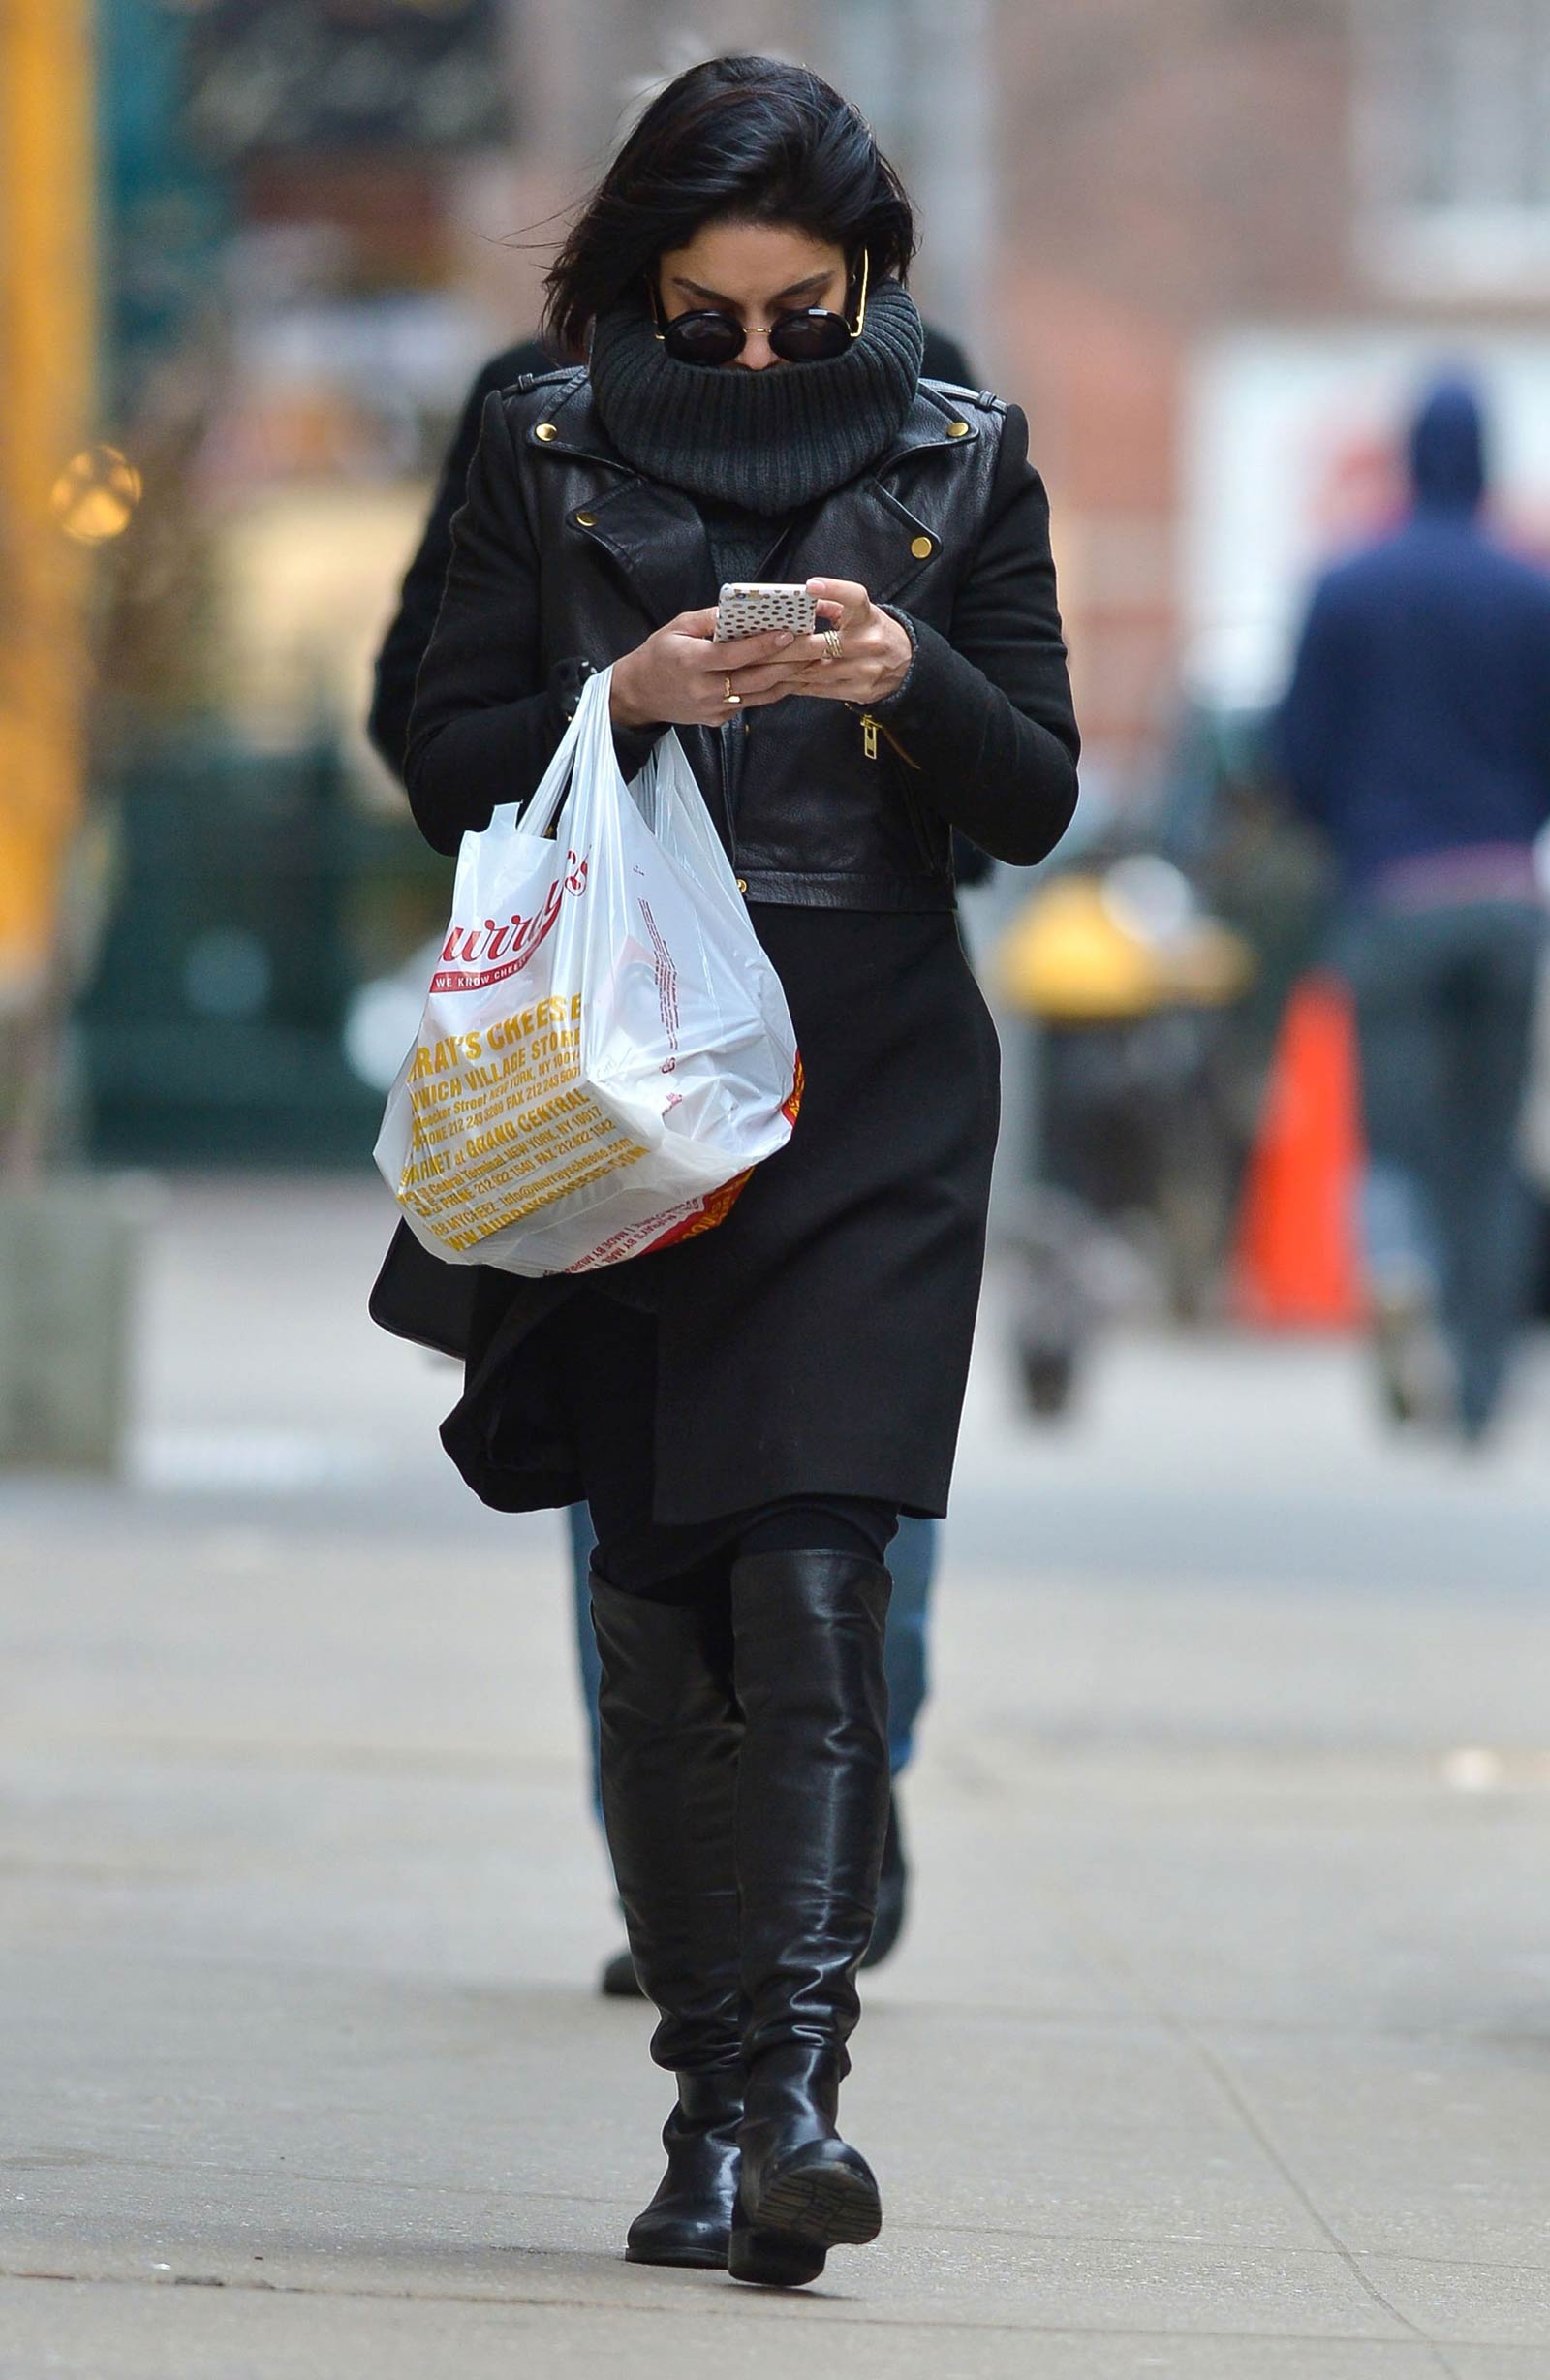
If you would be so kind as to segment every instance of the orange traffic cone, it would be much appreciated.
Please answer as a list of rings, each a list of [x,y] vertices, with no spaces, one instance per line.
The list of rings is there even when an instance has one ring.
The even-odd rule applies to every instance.
[[[1235,1248],[1233,1303],[1242,1318],[1267,1328],[1347,1329],[1363,1319],[1364,1301],[1356,1228],[1357,1191],[1363,1161],[1354,1028],[1348,994],[1337,978],[1311,974],[1294,986],[1283,1019],[1244,1193]]]

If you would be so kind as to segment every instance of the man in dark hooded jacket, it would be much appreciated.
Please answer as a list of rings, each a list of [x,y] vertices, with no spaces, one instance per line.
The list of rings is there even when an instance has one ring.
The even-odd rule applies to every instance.
[[[1532,1225],[1514,1147],[1528,1064],[1544,923],[1532,848],[1550,815],[1550,579],[1500,547],[1479,523],[1487,478],[1480,405],[1467,384],[1447,380],[1431,391],[1410,439],[1414,506],[1396,531],[1330,570],[1316,588],[1279,724],[1280,759],[1296,799],[1332,844],[1345,894],[1335,955],[1354,992],[1369,1160],[1364,1217],[1378,1338],[1391,1410],[1406,1419],[1446,1395],[1467,1436],[1479,1437],[1494,1413],[1527,1299]],[[1447,1364],[1441,1378],[1428,1357],[1440,1344]]]

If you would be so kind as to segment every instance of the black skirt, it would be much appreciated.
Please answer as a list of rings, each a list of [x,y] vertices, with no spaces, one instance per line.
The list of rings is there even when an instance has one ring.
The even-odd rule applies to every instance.
[[[555,1351],[568,1299],[599,1296],[656,1316],[655,1519],[692,1525],[800,1496],[861,1497],[914,1514],[946,1512],[978,1300],[999,1097],[999,1043],[949,914],[878,913],[759,905],[752,922],[787,990],[806,1072],[802,1111],[789,1146],[758,1170],[725,1223],[696,1240],[576,1282],[478,1274],[464,1397],[443,1427],[444,1444],[478,1493],[506,1510],[570,1502],[590,1493]],[[606,1462],[606,1432],[587,1431],[589,1464]],[[638,1443],[638,1414],[621,1415],[620,1436]]]

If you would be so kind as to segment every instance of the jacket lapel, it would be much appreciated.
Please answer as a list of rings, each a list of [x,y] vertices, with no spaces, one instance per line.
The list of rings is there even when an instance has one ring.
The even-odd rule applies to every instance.
[[[876,602],[894,600],[928,567],[939,543],[937,531],[876,479],[849,485],[820,509],[781,556],[781,578],[799,583],[813,575],[849,579],[862,583]],[[914,551],[916,542],[929,543],[929,552]]]
[[[573,467],[574,493],[566,517],[566,532],[581,546],[589,544],[607,552],[654,627],[684,611],[715,602],[717,587],[708,534],[691,498],[672,488],[640,478],[615,450],[596,415],[585,372],[577,372],[551,407],[548,419],[529,425],[526,442],[552,457],[564,457]]]
[[[921,387],[895,442],[870,478],[840,490],[803,526],[783,558],[782,575],[797,581],[816,575],[858,580],[877,602],[898,600],[932,565],[942,548],[962,474],[949,466],[925,474],[907,469],[914,455],[937,450],[954,460],[978,442],[979,433],[971,419],[966,423],[947,400]],[[901,478],[911,488],[908,503],[898,490]]]
[[[690,498],[671,488],[631,477],[572,512],[568,525],[571,534],[604,549],[624,577],[655,627],[684,611],[714,604],[718,587],[709,539],[702,520]]]

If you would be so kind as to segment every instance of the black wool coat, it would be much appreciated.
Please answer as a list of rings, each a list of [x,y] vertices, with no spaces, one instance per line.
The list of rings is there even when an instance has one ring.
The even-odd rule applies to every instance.
[[[933,1513],[945,1509],[973,1332],[997,1112],[996,1038],[957,939],[948,872],[944,899],[851,907],[846,886],[886,885],[886,866],[919,848],[898,833],[902,767],[852,769],[849,832],[866,831],[856,785],[878,805],[877,870],[841,879],[775,871],[750,914],[789,995],[808,1075],[804,1109],[790,1147],[759,1170],[727,1222],[695,1241],[591,1277],[593,1285],[658,1317],[657,1519],[690,1524],[797,1493],[855,1494]],[[1022,416],[953,391],[984,449],[970,478],[960,450],[930,426],[956,415],[943,391],[921,389],[922,419],[897,452],[790,523],[790,568],[777,550],[765,575],[856,577],[892,601],[916,637],[916,664],[904,690],[877,708],[910,774],[910,800],[1018,861],[1038,859],[1060,837],[1073,806],[1076,738],[1055,601],[1042,485],[1028,463]],[[543,581],[556,569],[538,474],[564,461],[530,435],[554,399],[542,389],[488,406],[438,623],[421,667],[410,742],[410,792],[422,830],[442,850],[537,780],[564,728],[551,674],[577,624],[597,623],[587,660],[603,665],[676,612],[715,599],[683,535],[684,496],[665,490],[661,544],[648,536],[653,487],[637,479],[630,501],[642,572],[622,571],[600,541],[568,540],[559,578],[562,618],[547,613]],[[385,1327],[465,1354],[465,1394],[442,1431],[450,1453],[484,1500],[511,1510],[574,1500],[588,1491],[544,1354],[576,1284],[439,1266],[400,1231],[372,1302]],[[839,705],[796,702],[763,714],[789,736],[762,787],[766,809],[789,780],[817,820]],[[903,579],[880,584],[877,545],[902,534]],[[913,567],[907,538],[928,525],[932,572]],[[558,528],[595,499],[567,481]],[[628,468],[611,455],[598,472],[599,507]],[[814,767],[803,767],[804,714],[814,714]],[[686,736],[715,816],[703,747]]]

